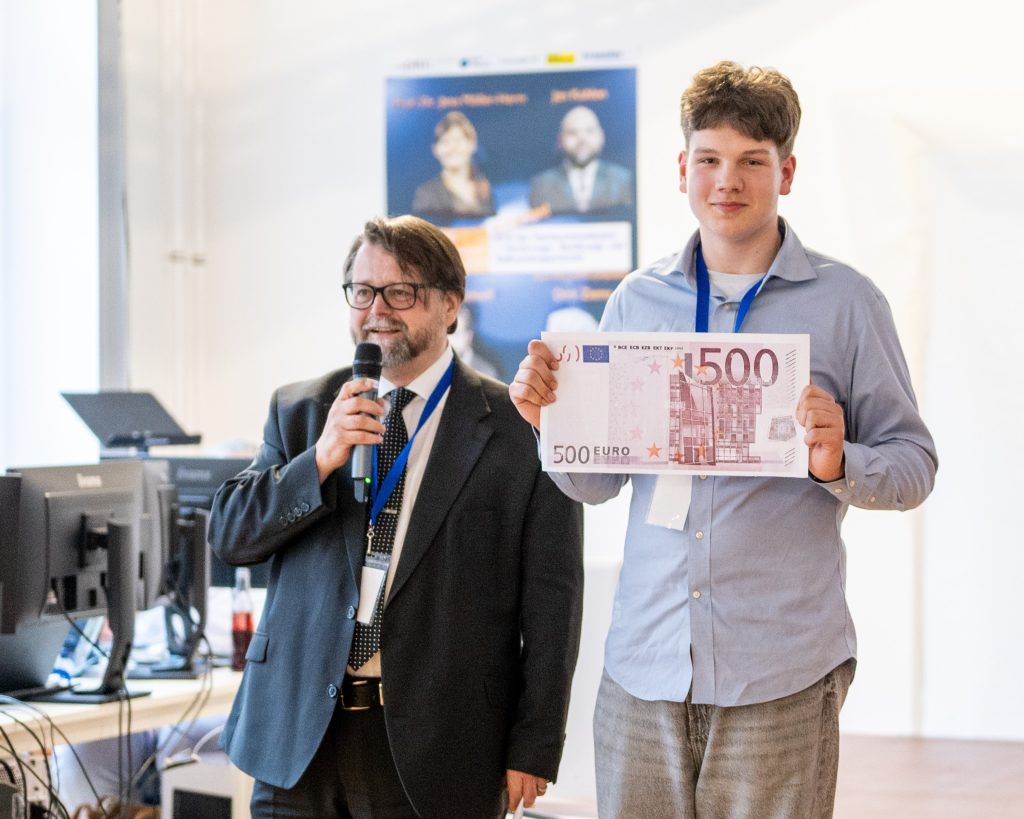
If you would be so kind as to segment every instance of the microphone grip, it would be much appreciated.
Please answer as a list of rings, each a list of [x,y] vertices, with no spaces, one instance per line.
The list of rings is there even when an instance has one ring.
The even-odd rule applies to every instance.
[[[355,499],[361,503],[365,502],[369,499],[373,470],[373,445],[361,444],[353,447],[351,473],[353,481]],[[358,395],[372,401],[377,399],[377,389],[376,385],[371,389],[363,392]]]

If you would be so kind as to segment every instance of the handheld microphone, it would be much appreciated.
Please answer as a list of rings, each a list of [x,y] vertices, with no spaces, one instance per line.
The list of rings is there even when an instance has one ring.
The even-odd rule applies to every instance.
[[[362,444],[354,447],[352,457],[352,475],[355,499],[361,504],[369,499],[373,470],[373,445]],[[364,342],[356,346],[353,363],[353,379],[367,378],[377,382],[381,376],[382,366],[382,352],[378,344]],[[358,395],[373,401],[377,399],[377,387],[375,383],[372,388]]]

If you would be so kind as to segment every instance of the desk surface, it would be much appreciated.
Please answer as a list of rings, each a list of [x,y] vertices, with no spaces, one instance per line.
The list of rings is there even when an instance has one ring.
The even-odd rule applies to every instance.
[[[227,668],[215,668],[205,687],[208,695],[201,696],[205,683],[201,680],[129,680],[129,689],[150,690],[151,695],[131,699],[131,731],[136,732],[191,719],[198,712],[200,716],[228,713],[241,680],[241,673]],[[28,707],[0,703],[0,724],[18,751],[39,749],[29,730],[43,734],[46,743],[50,744],[50,731],[45,719],[33,709],[37,709],[50,717],[72,744],[119,736],[119,711],[121,715],[122,730],[126,730],[128,707],[126,702],[112,702],[98,705],[84,704],[30,703]],[[10,751],[7,742],[0,736],[0,751]],[[56,734],[52,741],[58,745],[65,740]],[[17,720],[27,723],[27,727],[20,725]],[[197,706],[197,699],[203,699],[202,704]]]

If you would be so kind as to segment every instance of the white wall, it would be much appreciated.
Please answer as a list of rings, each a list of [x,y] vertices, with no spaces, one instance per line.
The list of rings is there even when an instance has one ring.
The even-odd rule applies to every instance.
[[[821,7],[804,2],[726,3],[703,9],[652,0],[628,6],[611,2],[536,5],[449,3],[426,14],[414,3],[389,4],[386,14],[329,3],[264,4],[255,15],[247,3],[167,3],[176,13],[143,20],[151,28],[186,19],[179,50],[189,56],[200,120],[184,143],[201,184],[183,211],[202,214],[203,243],[183,250],[206,257],[194,288],[206,311],[196,324],[181,322],[182,332],[201,336],[201,365],[175,411],[212,441],[231,437],[258,438],[269,391],[283,381],[314,375],[348,360],[351,350],[338,283],[343,252],[364,219],[383,210],[383,79],[404,58],[618,48],[633,52],[639,67],[640,256],[646,260],[679,245],[694,224],[676,187],[677,95],[695,70],[721,57],[779,66],[793,78],[804,104],[796,189],[782,207],[805,242],[858,265],[886,291],[896,314],[926,416],[935,428],[941,450],[940,491],[955,492],[981,469],[998,470],[1002,460],[989,450],[974,453],[974,463],[958,464],[952,420],[964,403],[949,381],[934,378],[930,350],[939,338],[950,342],[964,322],[933,309],[935,293],[961,304],[954,265],[934,265],[937,236],[969,256],[972,249],[955,226],[971,212],[1011,211],[1014,199],[997,189],[967,209],[962,196],[945,195],[940,213],[932,200],[937,146],[954,121],[965,175],[972,175],[971,152],[988,150],[980,122],[1002,133],[1020,133],[1019,122],[997,98],[1014,99],[1012,56],[1015,23],[999,5],[987,0],[968,18],[919,2],[847,2]],[[974,594],[967,617],[932,601],[954,600],[966,558],[950,524],[933,520],[940,510],[958,520],[971,518],[953,499],[928,504],[923,514],[850,514],[850,596],[861,637],[861,666],[843,720],[848,730],[1024,737],[1024,720],[1001,709],[987,669],[1002,669],[1008,686],[1022,663],[1009,646],[1019,645],[1019,605],[997,583],[1012,574],[1016,530],[1008,514],[995,506],[983,544],[973,544],[969,554],[991,568],[982,580],[996,586]],[[132,371],[139,382],[168,377],[136,341]],[[590,550],[614,555],[620,536],[600,537],[609,527],[591,525]],[[129,131],[130,147],[168,126],[155,120],[144,133]],[[972,707],[952,719],[951,693],[972,699]],[[154,48],[134,62],[152,69]],[[1021,286],[1008,276],[1009,297]]]
[[[0,467],[95,460],[99,451],[95,440],[60,396],[60,391],[94,391],[99,378],[97,107],[97,36],[95,4],[42,0],[30,3],[4,2],[0,9],[0,76],[3,86],[0,126],[0,180],[3,200],[0,217]]]
[[[678,95],[696,69],[722,58],[777,66],[793,78],[804,106],[795,189],[781,207],[805,243],[855,264],[877,282],[892,302],[924,413],[937,438],[941,463],[936,493],[920,513],[851,513],[847,527],[850,599],[860,636],[860,668],[843,716],[846,730],[1024,739],[1024,719],[1014,682],[1022,677],[1021,535],[1013,511],[1013,467],[1023,454],[1020,438],[992,421],[1020,417],[1013,367],[1022,352],[1012,313],[1022,294],[1018,180],[1024,130],[1016,41],[1024,16],[992,0],[963,9],[915,0],[723,2],[701,6],[659,0],[482,4],[461,0],[430,6],[405,0],[375,7],[311,0],[303,3],[167,0],[125,5],[129,182],[132,243],[132,386],[153,388],[180,420],[212,443],[231,437],[258,440],[270,391],[284,381],[312,376],[351,359],[340,286],[340,261],[363,220],[384,210],[383,80],[392,66],[408,58],[619,48],[631,53],[639,67],[640,258],[646,261],[679,246],[694,224],[677,187]],[[620,547],[621,531],[602,524],[589,526],[588,550],[613,556]],[[7,440],[18,436],[31,413],[5,396]],[[49,300],[8,280],[5,345],[12,291],[19,307]],[[621,503],[595,520],[621,519]]]
[[[1020,148],[1008,149],[998,135],[980,131],[965,142],[949,134],[937,135],[928,145],[931,269],[942,284],[923,293],[933,327],[927,359],[927,399],[936,409],[931,420],[935,435],[943,442],[944,473],[929,504],[924,531],[924,702],[924,732],[970,738],[981,728],[987,736],[1019,739],[1024,731],[1024,698],[1020,696],[1024,626],[1021,585],[1024,574],[1024,544],[1016,490],[1017,466],[1024,452],[1018,426],[1024,415],[1024,398],[1019,370],[1024,357],[1024,338],[1018,325],[1024,267],[1024,248],[1020,240],[1022,209],[1011,193],[1024,179]]]

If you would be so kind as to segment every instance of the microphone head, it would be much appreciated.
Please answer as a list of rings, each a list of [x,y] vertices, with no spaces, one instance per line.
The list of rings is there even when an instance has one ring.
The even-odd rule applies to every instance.
[[[374,343],[364,342],[356,346],[353,363],[353,378],[368,378],[376,380],[380,378],[382,367],[382,352],[380,346]]]

